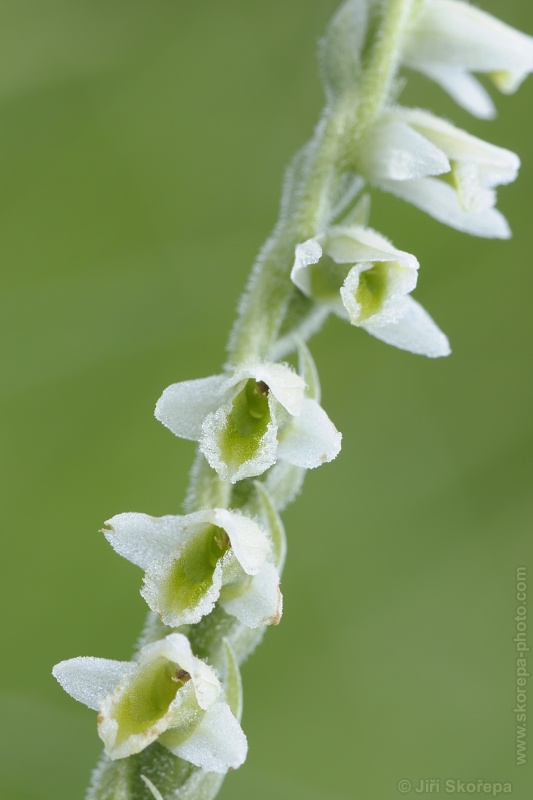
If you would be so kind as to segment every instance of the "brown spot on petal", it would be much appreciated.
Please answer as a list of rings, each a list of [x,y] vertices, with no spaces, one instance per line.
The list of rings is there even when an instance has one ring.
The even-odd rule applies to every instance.
[[[191,675],[187,671],[182,669],[178,669],[175,674],[172,678],[173,681],[178,682],[186,683],[191,679]]]
[[[270,619],[270,624],[274,625],[278,625],[281,619],[282,614],[283,602],[283,598],[280,590],[278,586],[278,602],[276,612],[274,616]]]
[[[102,724],[104,720],[103,714],[102,713],[98,713],[97,717],[97,721],[98,725]]]

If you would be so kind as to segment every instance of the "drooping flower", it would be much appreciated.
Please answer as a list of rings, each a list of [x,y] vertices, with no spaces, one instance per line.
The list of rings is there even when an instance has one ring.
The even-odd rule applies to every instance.
[[[382,116],[360,150],[360,169],[374,185],[412,203],[440,221],[462,231],[489,238],[509,238],[510,231],[507,221],[495,207],[496,198],[495,187],[515,181],[520,164],[518,156],[512,152],[486,142],[423,110],[403,108],[395,108]],[[445,175],[443,180],[433,177]]]
[[[480,118],[493,118],[496,112],[492,100],[482,85],[469,73],[474,72],[486,73],[500,91],[510,93],[515,91],[527,75],[533,71],[533,38],[515,29],[469,3],[458,0],[426,0],[421,6],[420,13],[406,41],[403,59],[407,66],[427,76],[441,86],[461,106]]]
[[[54,667],[53,674],[65,690],[73,697],[98,712],[98,731],[110,759],[124,758],[139,752],[156,740],[176,755],[208,771],[222,773],[240,766],[246,758],[247,748],[246,737],[224,698],[222,687],[214,670],[193,654],[188,640],[183,634],[173,633],[163,639],[144,646],[134,662],[122,662],[99,658],[81,657],[63,661]]]
[[[414,353],[435,357],[448,355],[450,351],[448,340],[427,313],[409,294],[416,287],[418,262],[413,255],[396,249],[387,239],[371,229],[359,226],[338,226],[330,228],[328,232],[297,246],[291,277],[296,286],[305,294],[326,305],[335,313],[383,341]]]
[[[238,368],[231,376],[221,375],[173,384],[164,391],[156,406],[155,416],[177,436],[198,441],[202,452],[211,466],[222,479],[234,483],[242,479],[260,475],[280,458],[298,466],[313,468],[336,457],[340,449],[341,436],[318,403],[305,395],[305,382],[288,365],[276,363],[259,362]]]
[[[164,623],[172,627],[199,622],[219,601],[225,611],[249,627],[278,623],[282,612],[282,598],[279,588],[279,576],[275,565],[270,541],[256,522],[238,512],[215,508],[181,516],[152,517],[142,513],[125,513],[117,515],[106,523],[105,536],[117,552],[146,571],[141,593],[153,612],[159,614]]]

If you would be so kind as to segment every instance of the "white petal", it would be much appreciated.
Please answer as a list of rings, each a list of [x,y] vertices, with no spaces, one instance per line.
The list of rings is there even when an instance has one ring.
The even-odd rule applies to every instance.
[[[158,641],[145,646],[139,653],[139,663],[142,664],[157,658],[162,657],[176,663],[190,674],[195,690],[198,703],[203,710],[208,709],[214,704],[221,692],[221,686],[214,670],[193,654],[187,637],[178,633],[173,633]]]
[[[298,415],[304,398],[305,384],[303,380],[296,372],[286,365],[277,363],[267,363],[259,366],[255,375],[256,379],[265,382],[276,399],[291,415]]]
[[[467,212],[460,205],[455,191],[451,186],[435,178],[424,178],[411,181],[398,182],[386,181],[379,187],[411,203],[443,223],[463,232],[482,237],[506,239],[510,237],[511,233],[507,222],[501,213],[493,208],[488,208],[481,212]]]
[[[241,623],[251,628],[255,628],[271,624],[278,624],[282,614],[282,596],[279,590],[279,577],[276,569],[271,563],[266,563],[258,574],[251,580],[247,589],[241,595],[228,599],[221,597],[220,604],[226,613],[236,617]]]
[[[135,512],[128,512],[116,515],[105,523],[111,529],[103,531],[106,538],[117,553],[146,571],[152,563],[172,555],[183,538],[183,517],[169,515],[158,518]]]
[[[451,351],[447,337],[442,332],[420,304],[410,297],[406,297],[407,312],[401,320],[394,324],[379,326],[363,326],[368,333],[385,342],[404,350],[434,358],[449,355]]]
[[[216,375],[202,379],[180,382],[167,387],[156,404],[155,415],[158,420],[176,435],[182,438],[198,441],[201,435],[201,426],[206,416],[213,411],[225,401],[227,397],[220,391],[227,380],[227,375]]]
[[[224,773],[230,769],[236,769],[243,764],[247,754],[247,741],[242,729],[225,702],[219,701],[208,710],[190,736],[180,744],[171,745],[171,730],[168,736],[168,744],[164,736],[161,741],[177,756],[205,770],[213,772]]]
[[[415,256],[395,248],[390,241],[373,229],[354,226],[338,226],[330,229],[328,233],[327,253],[336,263],[351,264],[380,261],[397,261],[401,266],[418,267],[418,262]]]
[[[436,83],[455,100],[457,104],[475,116],[482,119],[493,119],[496,115],[496,108],[489,94],[479,81],[462,68],[436,62],[434,63],[423,63],[415,65],[417,70]]]
[[[52,673],[65,691],[75,699],[83,703],[93,710],[99,710],[103,699],[114,691],[123,678],[131,677],[137,670],[137,665],[133,663],[90,657],[79,657],[60,662],[53,668]]]
[[[406,45],[405,60],[408,65],[422,63],[437,62],[456,65],[473,71],[488,72],[514,72],[516,83],[533,69],[533,39],[468,3],[457,0],[429,0],[419,21]]]
[[[303,243],[298,245],[295,250],[295,258],[290,277],[294,284],[308,297],[312,296],[309,267],[314,264],[318,263],[322,255],[322,247],[316,239],[310,239]]]
[[[340,451],[342,435],[335,427],[325,412],[317,402],[311,399],[306,399],[303,404],[301,415],[290,422],[284,430],[278,450],[278,456],[294,465],[307,468],[314,468],[334,459]]]
[[[404,180],[449,172],[450,164],[446,156],[440,149],[400,120],[392,118],[386,118],[372,130],[360,151],[359,170],[372,182],[383,180]]]
[[[452,160],[476,166],[480,171],[480,175],[483,180],[483,185],[492,186],[509,183],[515,180],[520,166],[520,159],[515,153],[504,148],[499,147],[474,136],[443,119],[426,111],[415,109],[401,109],[397,113],[410,125],[417,129],[421,134],[429,139],[438,147]]]
[[[278,402],[292,415],[298,415],[304,395],[305,384],[301,377],[291,368],[285,364],[265,362],[259,362],[244,367],[237,371],[226,383],[226,387],[231,387],[250,378],[264,382]]]
[[[232,549],[243,570],[250,575],[255,575],[265,562],[270,549],[269,541],[264,533],[255,521],[237,512],[232,512],[225,509],[214,509],[214,516],[215,524],[225,530],[229,537]]]

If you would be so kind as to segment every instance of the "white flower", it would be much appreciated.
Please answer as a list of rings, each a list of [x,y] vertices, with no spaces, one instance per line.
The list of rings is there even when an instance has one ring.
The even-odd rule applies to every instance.
[[[180,516],[153,517],[140,513],[125,513],[117,515],[106,523],[109,529],[104,531],[105,536],[118,553],[146,571],[141,593],[151,609],[161,617],[164,623],[172,627],[195,623],[211,612],[217,600],[227,612],[249,627],[278,623],[282,613],[282,601],[277,570],[271,561],[271,543],[257,523],[240,513],[217,508]]]
[[[416,287],[418,262],[414,255],[395,249],[388,240],[371,229],[358,226],[337,226],[326,233],[297,246],[291,277],[296,286],[306,295],[326,304],[332,311],[381,340],[411,352],[433,357],[448,355],[450,351],[448,340],[421,306],[408,295]]]
[[[373,184],[412,203],[442,222],[460,230],[476,235],[492,238],[509,238],[510,231],[506,220],[494,207],[496,200],[495,187],[515,181],[520,163],[518,156],[511,151],[495,146],[467,133],[448,122],[426,111],[397,107],[384,115],[368,137],[360,152],[360,170]],[[431,176],[447,174],[445,180],[438,180]]]
[[[232,375],[216,375],[208,378],[177,383],[167,388],[156,405],[155,416],[177,436],[198,441],[202,452],[211,466],[221,478],[233,482],[262,474],[280,458],[298,466],[313,468],[336,457],[340,449],[341,435],[315,400],[305,396],[305,382],[288,365],[259,362],[238,368]]]
[[[145,646],[134,662],[122,662],[90,657],[80,657],[61,662],[54,667],[53,675],[70,695],[98,712],[98,731],[110,759],[124,758],[139,752],[156,740],[176,755],[208,771],[223,773],[242,764],[246,757],[247,748],[246,737],[225,700],[220,683],[213,669],[193,655],[188,639],[183,634],[173,633],[161,640]]]
[[[403,60],[406,65],[420,72],[436,82],[462,107],[481,118],[495,117],[495,108],[486,90],[469,72],[487,73],[497,88],[506,93],[513,93],[529,73],[533,71],[533,39],[474,6],[459,0],[426,0],[419,16],[406,43]]]

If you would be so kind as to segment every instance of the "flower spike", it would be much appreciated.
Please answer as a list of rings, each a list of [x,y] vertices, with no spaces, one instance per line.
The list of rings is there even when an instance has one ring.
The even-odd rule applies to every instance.
[[[311,139],[295,156],[287,173],[278,222],[256,260],[228,345],[228,365],[223,374],[172,384],[161,394],[154,415],[177,436],[199,442],[183,516],[152,517],[138,513],[117,514],[103,533],[116,551],[144,571],[142,594],[151,610],[141,641],[146,644],[131,663],[83,657],[59,663],[53,672],[66,691],[98,712],[98,729],[107,754],[95,772],[87,800],[144,798],[214,800],[227,770],[238,767],[246,758],[247,742],[241,727],[242,689],[239,667],[260,641],[266,626],[278,624],[282,611],[280,578],[286,555],[286,535],[280,514],[300,491],[306,471],[337,457],[342,437],[320,405],[321,387],[316,367],[306,344],[331,312],[396,348],[434,358],[450,354],[448,338],[412,296],[418,279],[419,261],[368,226],[372,187],[401,197],[446,224],[479,237],[508,238],[511,229],[496,207],[496,188],[514,181],[520,164],[516,154],[476,138],[429,112],[398,106],[402,66],[419,71],[441,85],[459,104],[482,118],[495,115],[491,98],[472,73],[485,73],[501,91],[512,92],[533,68],[533,40],[462,0],[343,0],[322,41],[320,59],[327,104]],[[298,356],[298,370],[279,360]]]

